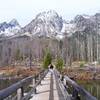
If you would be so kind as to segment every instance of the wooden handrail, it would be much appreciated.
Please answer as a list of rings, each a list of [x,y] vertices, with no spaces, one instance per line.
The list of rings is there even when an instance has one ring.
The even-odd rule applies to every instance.
[[[73,87],[74,91],[75,92],[76,92],[81,95],[85,97],[85,100],[97,100],[97,98],[93,96],[87,91],[82,87],[75,82],[75,81],[71,79],[67,76],[65,75],[66,76],[61,75],[56,69],[56,72],[58,75],[61,79],[62,82],[66,83],[64,84],[65,86],[65,88],[68,84]],[[61,76],[62,77],[60,77],[60,76]],[[65,81],[66,82],[64,82],[64,81]]]
[[[21,88],[22,86],[23,88],[23,84],[27,83],[27,85],[30,81],[31,80],[35,77],[32,76],[30,77],[28,77],[12,85],[7,88],[0,91],[0,100],[5,98],[12,94],[13,93],[17,91],[17,89]]]
[[[29,85],[33,79],[37,79],[36,78],[40,75],[42,79],[42,75],[43,77],[45,72],[43,71],[39,73],[39,74],[35,76],[31,76],[21,80],[21,81],[18,82],[12,85],[7,88],[0,91],[0,100],[2,100],[7,97],[11,95],[19,89],[24,89],[23,88],[25,84]],[[36,87],[39,83],[40,83],[41,79],[38,80],[40,81],[36,83],[34,87],[35,89]],[[35,80],[35,81],[36,81],[37,80]],[[22,91],[23,91],[24,90],[22,90]]]
[[[29,100],[30,96],[31,98],[32,93],[35,93],[37,91],[35,90],[38,85],[39,85],[41,81],[45,76],[47,74],[48,70],[46,70],[43,75],[42,75],[40,80],[34,85],[36,86],[33,86],[32,90],[25,96],[21,99],[24,100]]]
[[[60,74],[57,70],[53,71],[55,72],[56,83],[58,88],[59,89],[61,93],[60,94],[60,99],[63,100],[72,100],[70,95],[69,95],[67,90],[66,92],[66,89],[64,85],[63,86],[61,79],[60,78]]]
[[[96,97],[93,96],[87,91],[82,87],[75,82],[76,81],[71,80],[68,76],[64,76],[64,78],[68,84],[69,84],[81,95],[85,97],[85,100],[97,100]]]

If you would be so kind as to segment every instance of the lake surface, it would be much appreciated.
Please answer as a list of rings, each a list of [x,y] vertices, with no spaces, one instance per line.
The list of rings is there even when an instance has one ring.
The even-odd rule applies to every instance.
[[[78,83],[79,84],[83,87],[94,96],[99,100],[100,100],[100,80],[95,80],[89,81],[91,80],[87,81],[77,81]]]
[[[19,81],[20,80],[22,79],[11,79],[13,80],[9,79],[5,79],[7,80],[0,80],[0,90],[1,90],[8,87],[13,84]]]

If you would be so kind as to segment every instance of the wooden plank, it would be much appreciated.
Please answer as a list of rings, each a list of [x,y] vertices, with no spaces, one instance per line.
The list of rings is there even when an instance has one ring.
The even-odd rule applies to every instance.
[[[70,96],[66,90],[64,86],[62,81],[61,80],[61,75],[59,75],[59,73],[56,69],[55,71],[55,76],[57,89],[59,97],[59,100],[71,100],[71,97]]]
[[[35,95],[33,92],[32,97],[33,98],[28,99],[31,100],[49,100],[50,88],[50,79],[51,77],[49,71],[47,74],[41,82],[42,83],[38,85],[36,89],[37,89],[37,93]]]
[[[50,82],[51,80],[50,85],[50,89],[49,100],[54,100],[54,96],[53,83],[53,74],[51,72],[51,78]]]

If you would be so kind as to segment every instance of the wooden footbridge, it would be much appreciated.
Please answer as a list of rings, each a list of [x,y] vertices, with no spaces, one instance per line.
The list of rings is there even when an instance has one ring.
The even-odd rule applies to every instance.
[[[40,72],[39,74],[35,76],[31,76],[24,79],[14,84],[7,88],[0,91],[0,100],[98,100],[94,97],[88,92],[83,88],[79,86],[76,82],[72,80],[68,77],[66,76],[62,76],[56,69],[52,72],[51,72],[48,70]],[[69,90],[70,88],[70,92]]]

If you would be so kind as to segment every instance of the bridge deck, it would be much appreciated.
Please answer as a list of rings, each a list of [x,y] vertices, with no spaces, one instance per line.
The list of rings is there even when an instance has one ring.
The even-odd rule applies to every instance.
[[[59,97],[56,85],[55,75],[53,74],[52,76],[50,72],[48,72],[44,79],[45,80],[42,80],[40,85],[36,88],[37,92],[36,94],[33,94],[32,98],[29,100],[60,100]]]
[[[54,70],[54,73],[48,72],[47,70],[40,73],[41,74],[34,76],[36,77],[31,76],[24,79],[16,83],[11,86],[10,86],[7,88],[0,91],[0,100],[4,100],[5,98],[10,100],[17,100],[15,99],[20,100],[80,100],[80,98],[78,94],[82,95],[83,98],[84,96],[84,100],[97,100],[97,98],[93,96],[83,88],[80,86],[74,81],[69,78],[70,77],[60,75],[60,73],[56,70]],[[25,83],[33,87],[31,89],[25,96],[24,92],[24,89]],[[72,88],[72,94],[69,94],[67,91],[68,87],[68,83]],[[16,92],[17,90],[17,95],[14,97],[11,95]],[[32,82],[32,85],[29,84]],[[35,94],[35,90],[37,90],[36,92]],[[40,83],[41,81],[41,85]]]

